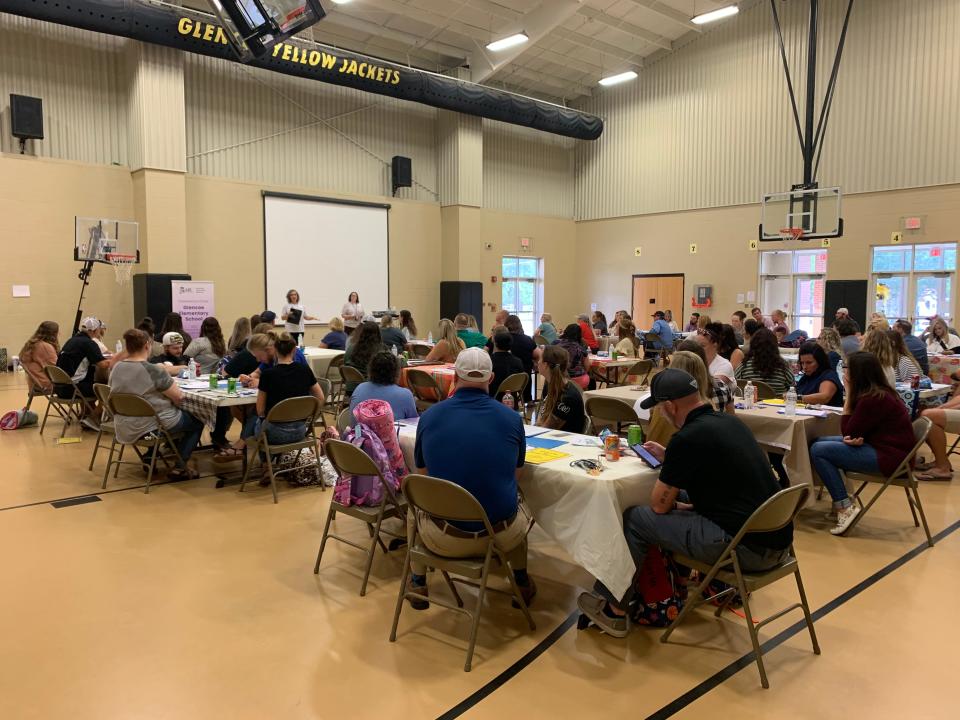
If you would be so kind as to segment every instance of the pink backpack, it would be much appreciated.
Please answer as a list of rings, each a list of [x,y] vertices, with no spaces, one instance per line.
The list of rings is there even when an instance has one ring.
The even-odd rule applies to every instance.
[[[357,424],[348,428],[342,439],[360,448],[374,461],[390,488],[397,492],[407,471],[394,431],[392,408],[382,400],[368,400],[357,405],[353,412]],[[334,492],[334,500],[344,505],[378,506],[383,499],[384,489],[377,476],[361,476],[345,475],[337,482]]]

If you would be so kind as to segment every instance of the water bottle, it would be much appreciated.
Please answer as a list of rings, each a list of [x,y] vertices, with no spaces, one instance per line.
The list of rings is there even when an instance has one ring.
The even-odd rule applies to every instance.
[[[786,394],[785,401],[785,414],[788,416],[796,416],[797,407],[796,409],[797,402],[797,394],[794,388],[792,386]]]
[[[302,351],[305,347],[304,339],[304,335],[302,332],[298,337],[298,346]]]
[[[121,340],[117,340],[115,347],[115,350],[116,354],[120,354],[123,350],[123,344]]]
[[[756,396],[756,389],[751,380],[748,382],[743,390],[744,408],[748,410],[753,409]]]
[[[512,393],[505,393],[502,398],[502,403],[507,407],[511,409],[511,410],[515,408],[515,401]]]
[[[434,340],[433,339],[432,331],[431,330],[428,334],[427,342],[431,344],[433,344]]]
[[[395,345],[391,345],[391,354],[395,357],[399,356],[398,355],[398,351],[396,346]]]
[[[188,365],[188,377],[193,378],[199,377],[199,368],[196,362],[193,358],[190,358]]]

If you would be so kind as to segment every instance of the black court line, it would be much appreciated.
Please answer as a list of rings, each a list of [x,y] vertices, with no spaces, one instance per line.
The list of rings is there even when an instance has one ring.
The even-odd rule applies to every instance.
[[[103,500],[97,495],[86,495],[73,498],[55,501],[50,503],[54,508],[58,509],[96,502],[100,502]]]
[[[537,645],[512,665],[456,706],[439,716],[437,720],[451,720],[459,717],[494,692],[528,666],[547,650],[576,623],[579,616],[579,610],[575,610],[556,628]]]
[[[730,678],[742,669],[755,665],[755,654],[752,650],[659,710],[647,716],[646,720],[664,720],[671,717]],[[832,600],[819,609],[811,613],[813,620],[817,621],[840,607],[930,548],[925,541]],[[798,633],[807,630],[805,621],[801,620],[762,644],[761,648],[764,654],[777,647]],[[960,528],[960,520],[933,536],[935,542],[941,541]]]
[[[68,502],[80,498],[91,497],[90,493],[79,496],[70,496],[65,498],[49,499],[28,503],[0,508],[0,512],[11,510],[21,509],[43,505]],[[142,490],[147,486],[144,484],[109,490],[101,490],[96,493],[97,496],[134,490]],[[152,486],[166,484],[164,483],[154,483]]]
[[[553,631],[519,660],[457,705],[439,716],[436,720],[452,720],[459,717],[505,684],[550,648],[576,623],[580,613],[576,609]],[[665,720],[715,688],[741,670],[754,664],[754,653],[751,651],[730,664],[686,693],[647,717],[646,720]],[[814,622],[832,612],[930,548],[925,542],[890,563],[811,614]],[[801,620],[762,644],[764,654],[775,648],[799,632],[806,630],[806,623]],[[960,529],[960,520],[933,536],[937,543]]]

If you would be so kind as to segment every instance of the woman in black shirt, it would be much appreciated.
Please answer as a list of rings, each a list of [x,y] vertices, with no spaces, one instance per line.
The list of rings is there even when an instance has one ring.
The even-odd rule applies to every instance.
[[[580,387],[570,379],[567,373],[569,361],[569,355],[563,347],[556,345],[544,346],[538,366],[538,372],[547,382],[547,389],[538,417],[537,426],[583,434],[585,421],[584,401]]]

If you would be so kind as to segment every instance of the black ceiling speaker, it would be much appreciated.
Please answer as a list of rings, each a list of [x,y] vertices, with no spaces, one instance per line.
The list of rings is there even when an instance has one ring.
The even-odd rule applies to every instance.
[[[12,135],[21,140],[21,144],[28,139],[44,139],[42,102],[40,98],[11,94],[10,99]]]

